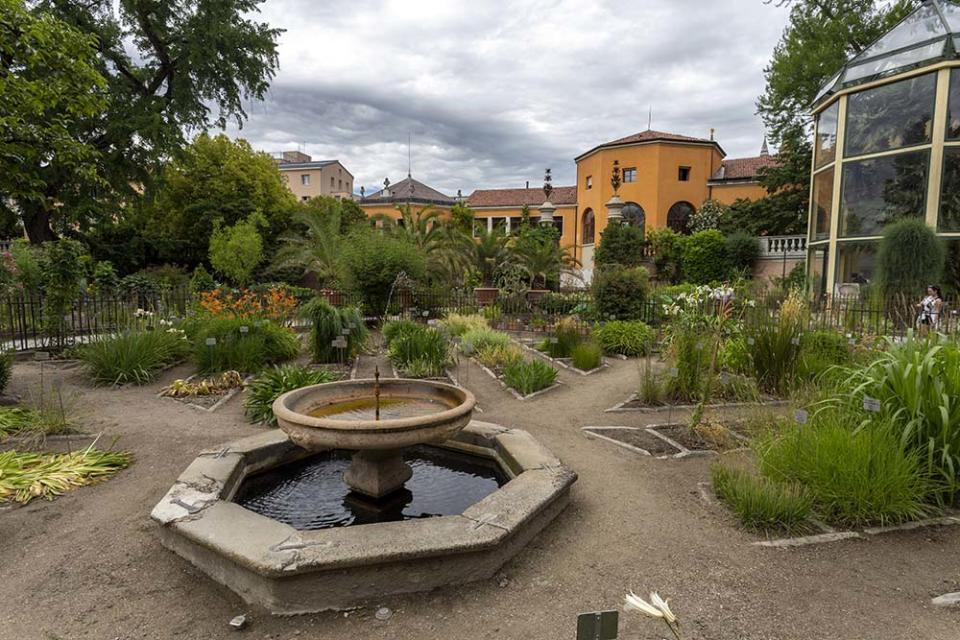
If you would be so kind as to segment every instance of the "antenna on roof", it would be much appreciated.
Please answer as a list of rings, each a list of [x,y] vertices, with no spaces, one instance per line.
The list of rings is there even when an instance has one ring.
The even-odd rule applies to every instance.
[[[412,178],[411,166],[412,168],[411,140],[411,134],[412,133],[408,132],[408,178]]]
[[[652,128],[652,105],[650,105],[648,109],[648,131],[653,129]]]

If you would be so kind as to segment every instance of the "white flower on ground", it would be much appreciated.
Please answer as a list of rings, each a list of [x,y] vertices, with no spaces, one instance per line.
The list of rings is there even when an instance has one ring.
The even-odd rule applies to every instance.
[[[652,618],[664,618],[664,614],[661,610],[630,591],[625,597],[624,609],[628,611],[631,610],[636,610]]]
[[[656,592],[651,592],[650,599],[653,606],[660,610],[666,620],[672,623],[676,622],[677,619],[670,609],[667,600],[662,599]]]

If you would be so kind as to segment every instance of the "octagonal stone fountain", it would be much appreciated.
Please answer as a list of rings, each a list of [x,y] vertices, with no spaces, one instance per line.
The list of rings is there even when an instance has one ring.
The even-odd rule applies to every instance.
[[[273,406],[281,428],[200,453],[153,510],[152,518],[159,523],[162,543],[247,600],[276,613],[298,613],[354,606],[390,594],[425,590],[489,578],[566,507],[576,475],[524,431],[473,420],[475,397],[463,388],[432,381],[391,379],[347,381],[306,387],[282,395]]]

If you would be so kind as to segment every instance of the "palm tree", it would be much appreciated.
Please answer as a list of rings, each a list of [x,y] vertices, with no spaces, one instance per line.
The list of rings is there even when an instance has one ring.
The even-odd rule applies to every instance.
[[[528,274],[530,288],[546,288],[549,282],[559,279],[561,274],[574,273],[579,264],[568,249],[562,248],[558,243],[546,239],[539,242],[531,242],[517,243],[515,250],[515,260],[517,265]]]
[[[480,273],[483,286],[488,287],[494,286],[495,277],[498,272],[511,261],[512,253],[509,243],[509,238],[498,229],[489,230],[483,229],[478,232],[472,248],[474,266]]]
[[[471,238],[453,224],[442,218],[442,213],[429,205],[415,212],[411,204],[405,204],[396,206],[401,216],[399,222],[384,215],[377,216],[391,232],[408,241],[422,251],[427,260],[427,270],[435,279],[450,282],[461,278],[471,265],[473,244]]]
[[[341,216],[341,205],[339,201],[331,200],[320,205],[298,210],[293,217],[293,227],[297,230],[279,238],[282,244],[274,260],[273,269],[295,268],[300,269],[305,274],[314,274],[323,286],[334,286],[345,281],[345,268],[341,260],[342,250],[342,238],[340,234]]]

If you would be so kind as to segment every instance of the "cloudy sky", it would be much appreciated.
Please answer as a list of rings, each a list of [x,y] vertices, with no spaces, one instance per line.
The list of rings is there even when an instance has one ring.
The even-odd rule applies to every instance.
[[[712,126],[729,157],[757,155],[764,131],[754,104],[764,85],[762,71],[785,25],[787,11],[756,0],[354,0],[334,3],[311,0],[265,0],[262,19],[287,31],[280,38],[280,69],[266,102],[249,105],[250,118],[241,131],[230,130],[266,152],[301,148],[315,159],[339,158],[370,194],[388,175],[393,183],[406,175],[408,133],[412,139],[413,176],[449,194],[481,188],[541,184],[544,166],[553,168],[556,184],[572,184],[575,179],[574,157],[598,144],[646,129],[650,108],[654,130],[707,137]]]

